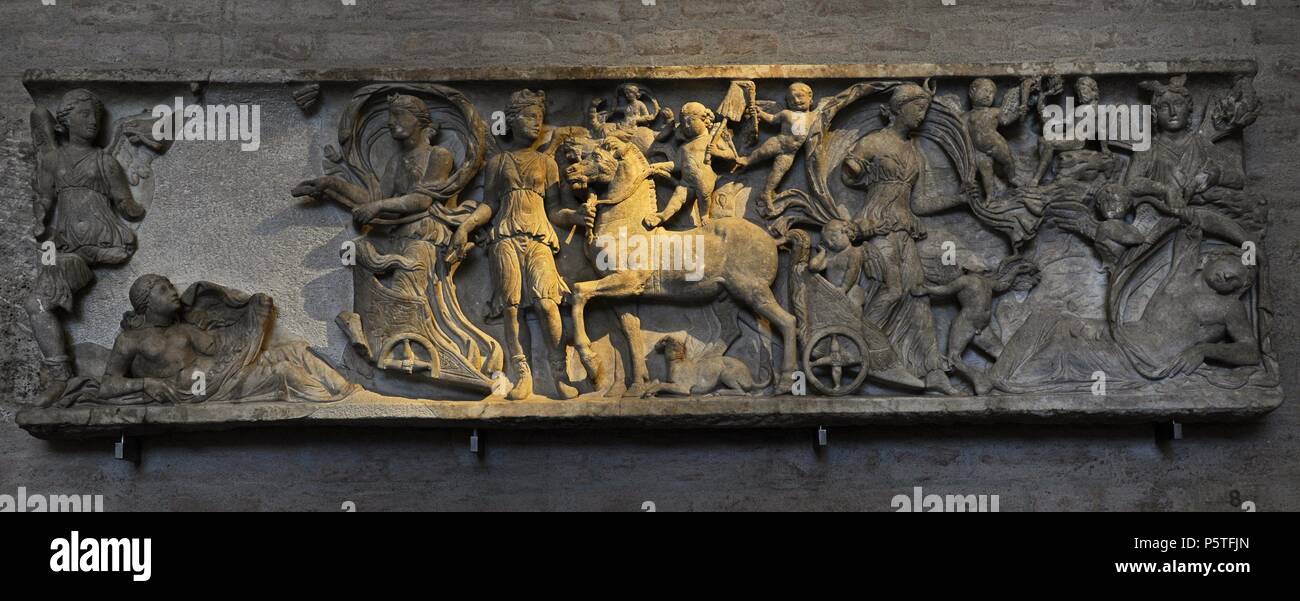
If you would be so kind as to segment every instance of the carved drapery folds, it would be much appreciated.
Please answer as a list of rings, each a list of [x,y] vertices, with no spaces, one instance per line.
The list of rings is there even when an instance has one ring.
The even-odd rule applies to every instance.
[[[31,317],[55,383],[42,402],[63,407],[316,401],[309,406],[421,403],[496,405],[525,401],[569,403],[569,412],[597,417],[611,401],[650,410],[660,400],[680,415],[725,396],[753,399],[700,413],[782,414],[770,404],[846,399],[871,414],[873,399],[957,399],[953,415],[1023,402],[1022,414],[1086,414],[1112,394],[1131,399],[1196,398],[1204,404],[1133,410],[1145,414],[1249,414],[1275,407],[1279,382],[1270,340],[1271,302],[1263,260],[1267,207],[1248,187],[1240,147],[1261,106],[1247,73],[1098,73],[1074,68],[1069,75],[890,77],[862,81],[717,77],[680,86],[671,78],[619,82],[403,83],[298,85],[288,97],[317,118],[337,122],[337,144],[323,144],[324,172],[301,183],[283,182],[298,204],[341,208],[344,266],[351,274],[351,304],[333,308],[346,343],[336,354],[237,333],[238,308],[264,297],[201,283],[171,304],[165,277],[130,295],[133,311],[103,373],[71,374],[50,312],[64,309],[98,266],[124,263],[136,249],[126,219],[147,219],[133,194],[168,144],[151,136],[146,117],[120,120],[108,151],[96,147],[100,102],[87,91],[69,92],[56,116],[40,108],[32,114],[38,153],[38,241],[53,241],[59,260],[42,270]],[[215,397],[143,380],[192,377],[196,364],[222,364]],[[1269,399],[1215,412],[1211,398],[1221,392]],[[239,366],[230,367],[230,344],[243,344]],[[853,406],[836,404],[826,411],[852,417]],[[58,416],[29,417],[53,431]],[[513,418],[536,417],[524,403]]]
[[[340,314],[337,320],[349,338],[353,352],[365,363],[385,370],[424,371],[430,378],[490,391],[493,375],[503,367],[500,346],[466,317],[460,306],[454,275],[456,267],[445,259],[454,229],[475,212],[477,201],[461,202],[460,193],[479,173],[484,162],[488,134],[486,126],[469,100],[458,91],[439,85],[382,85],[361,88],[346,108],[339,125],[339,148],[327,148],[326,176],[301,185],[294,193],[337,202],[351,210],[363,236],[357,241],[353,308]],[[384,137],[396,142],[396,149],[384,153]],[[402,130],[401,119],[410,119],[412,130]]]

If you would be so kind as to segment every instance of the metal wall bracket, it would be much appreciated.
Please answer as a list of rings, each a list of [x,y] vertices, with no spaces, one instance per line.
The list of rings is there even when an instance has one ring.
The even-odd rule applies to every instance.
[[[128,461],[134,464],[138,465],[141,459],[140,448],[140,442],[138,438],[122,434],[114,446],[114,458],[118,460]]]
[[[1170,441],[1183,439],[1183,424],[1176,421],[1168,421],[1155,424],[1155,436],[1158,441]]]

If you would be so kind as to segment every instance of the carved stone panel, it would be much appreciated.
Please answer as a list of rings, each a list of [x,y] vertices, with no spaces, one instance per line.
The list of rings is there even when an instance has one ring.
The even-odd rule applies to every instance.
[[[757,66],[441,71],[28,72],[35,157],[33,252],[44,253],[26,308],[45,360],[43,393],[18,415],[19,425],[42,437],[283,424],[459,426],[780,426],[891,422],[1208,420],[1259,417],[1281,402],[1266,263],[1267,205],[1252,191],[1243,152],[1259,108],[1250,61],[1103,64]]]

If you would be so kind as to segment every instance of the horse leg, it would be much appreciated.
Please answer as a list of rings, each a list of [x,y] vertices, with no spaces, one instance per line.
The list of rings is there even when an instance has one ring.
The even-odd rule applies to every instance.
[[[630,271],[619,271],[598,280],[574,283],[572,294],[572,313],[574,324],[574,345],[591,380],[598,390],[603,390],[608,387],[610,376],[609,371],[592,349],[591,344],[585,325],[585,308],[587,303],[602,296],[619,297],[634,296],[643,288],[645,275]],[[629,345],[634,345],[633,341],[629,339]]]
[[[796,318],[780,306],[770,288],[759,283],[744,286],[729,286],[728,290],[732,293],[733,297],[749,306],[753,311],[776,326],[782,337],[783,356],[780,376],[776,384],[776,395],[791,392],[794,372],[798,369]]]
[[[723,344],[723,352],[728,349],[743,335],[739,325],[739,307],[724,296],[714,301],[712,308],[715,318],[719,321],[720,331],[720,339]]]
[[[649,378],[643,333],[639,316],[630,311],[623,313],[619,316],[629,343],[631,371],[631,385],[625,396],[637,397],[643,394],[649,382]]]
[[[599,280],[588,282],[579,282],[574,284],[571,297],[572,307],[572,316],[574,327],[573,338],[574,346],[588,374],[588,378],[598,390],[604,390],[608,384],[608,373],[591,347],[585,324],[585,306],[589,297],[586,289],[595,287],[600,281]]]

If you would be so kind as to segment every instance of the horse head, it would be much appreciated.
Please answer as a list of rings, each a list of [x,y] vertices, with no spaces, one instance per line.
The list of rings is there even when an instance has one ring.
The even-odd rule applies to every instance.
[[[575,189],[583,189],[592,183],[602,184],[612,190],[628,183],[627,178],[644,176],[644,172],[648,165],[643,153],[636,146],[613,137],[606,137],[595,139],[582,137],[569,139],[564,146],[565,155],[569,165],[565,170],[566,181]]]

